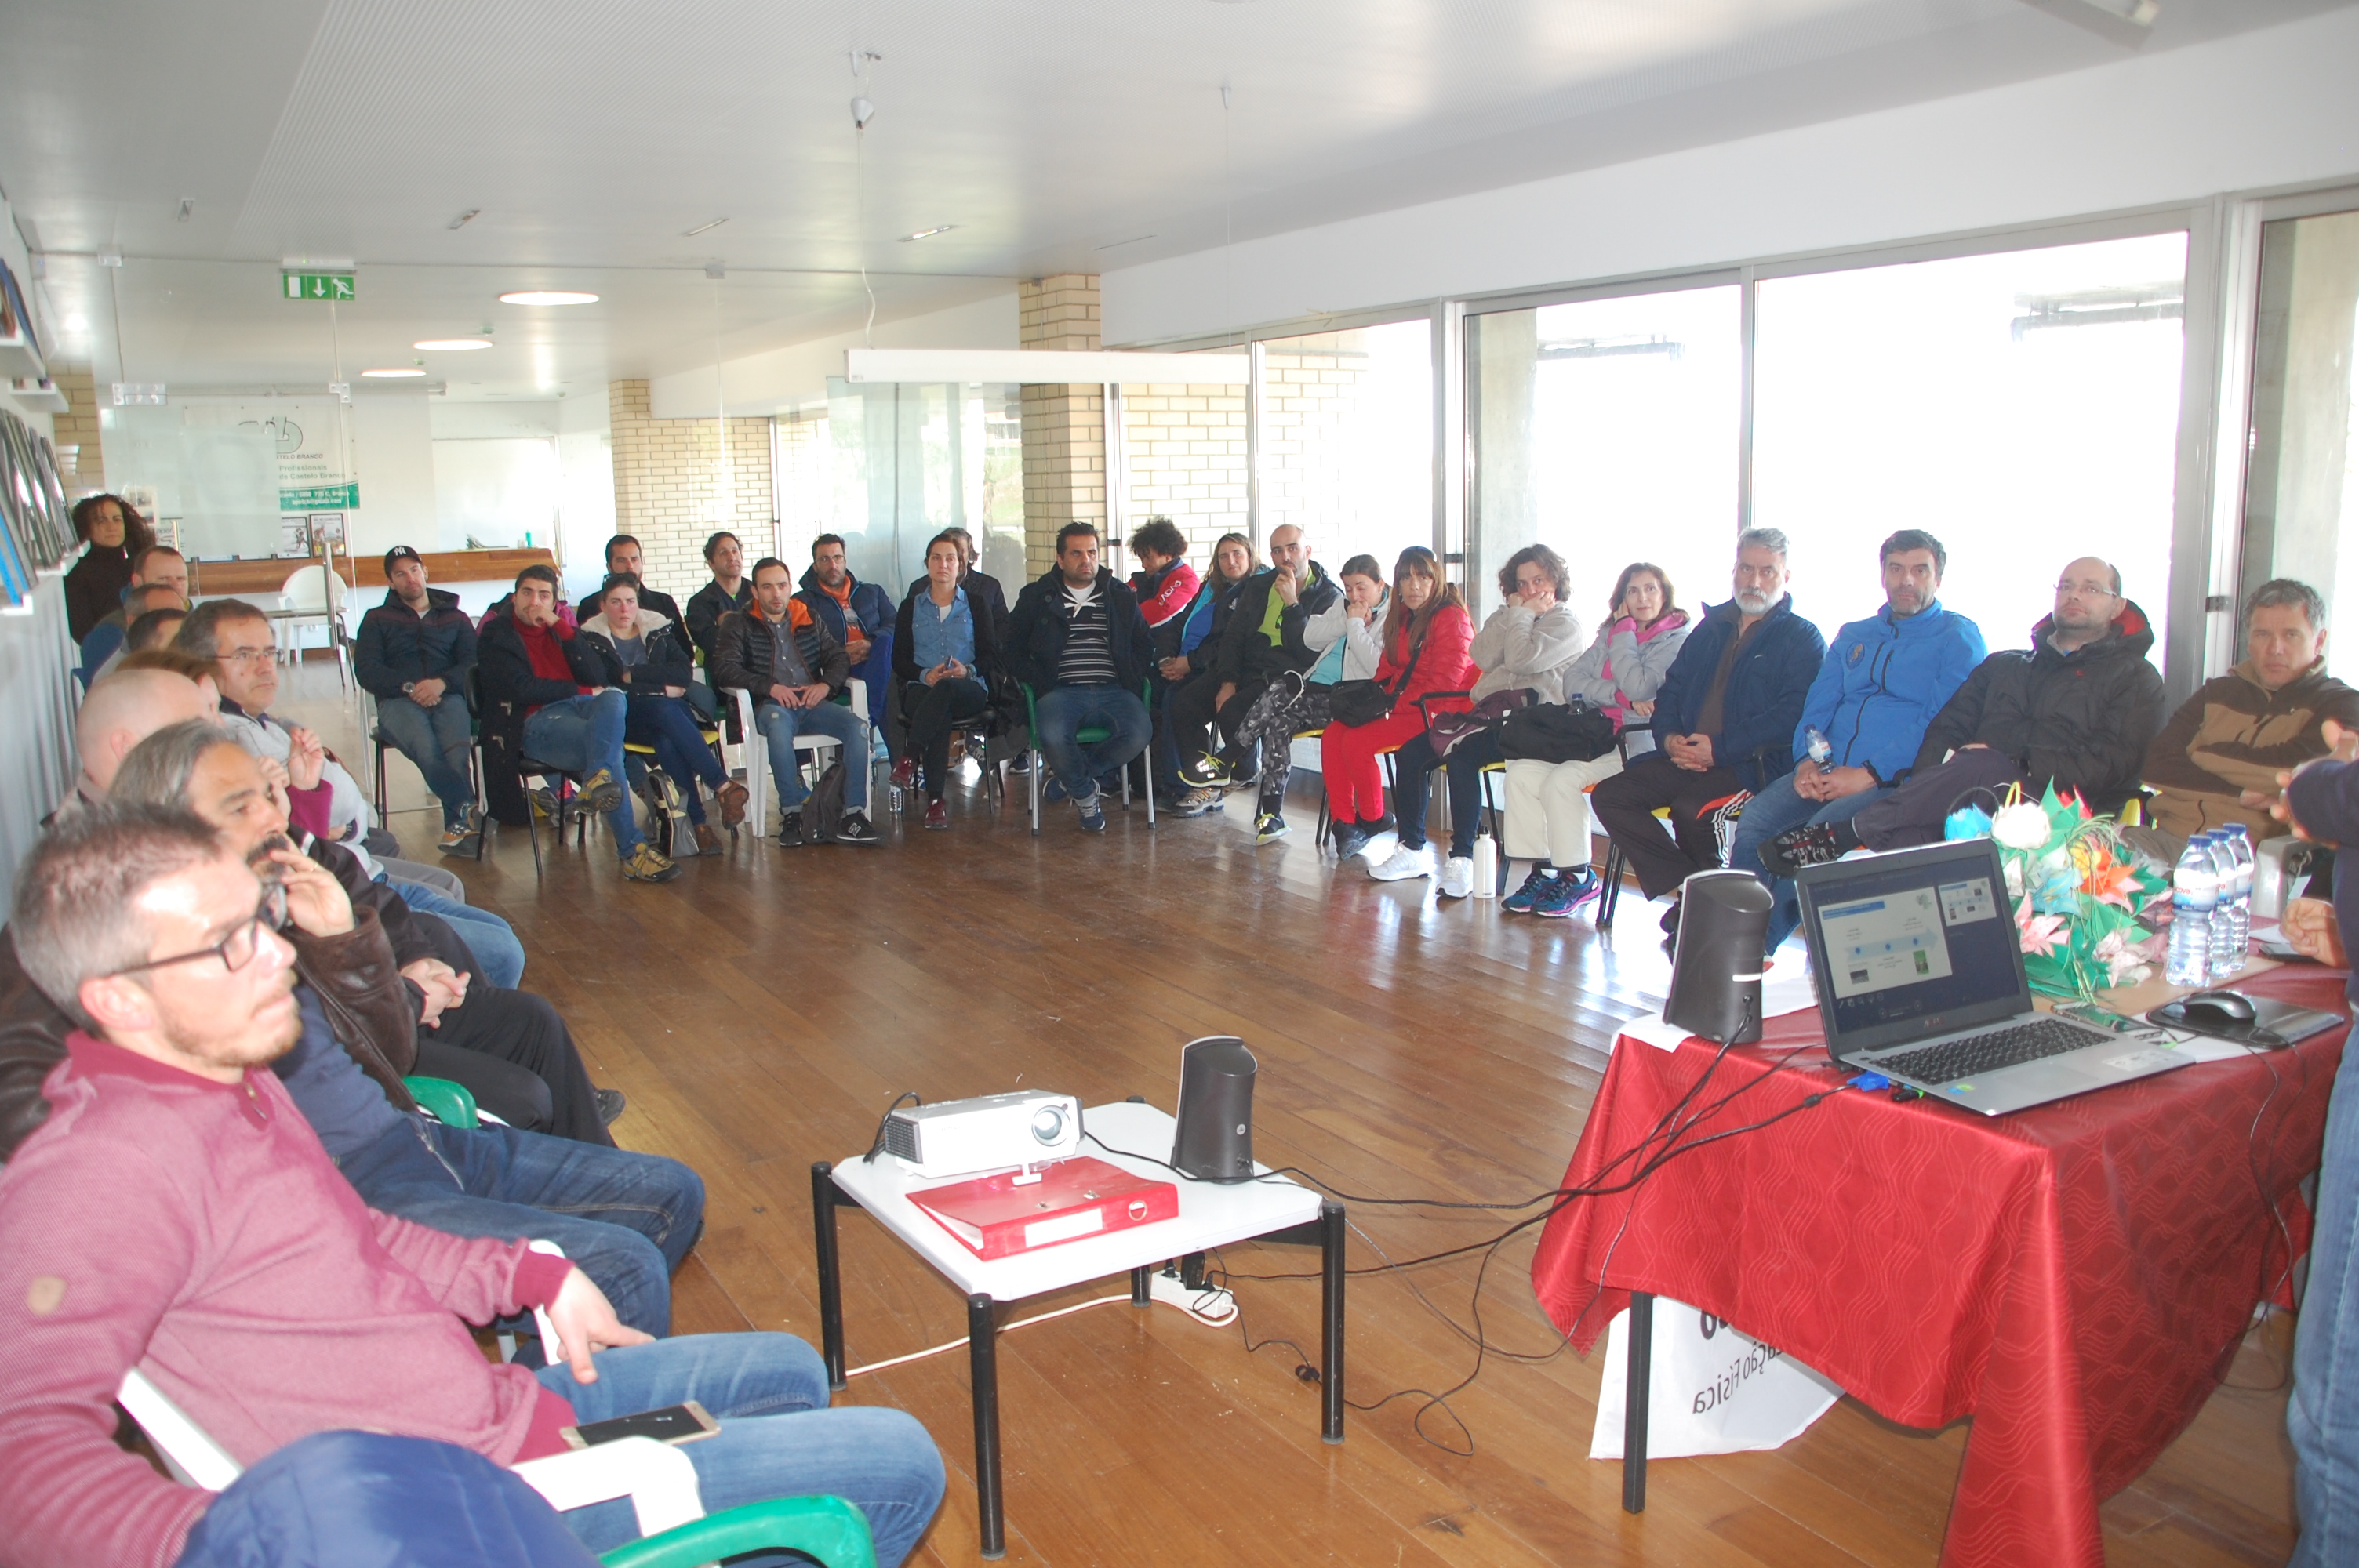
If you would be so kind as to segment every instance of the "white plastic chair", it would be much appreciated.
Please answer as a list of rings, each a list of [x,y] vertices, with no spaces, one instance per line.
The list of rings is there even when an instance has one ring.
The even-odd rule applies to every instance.
[[[768,791],[771,784],[766,742],[756,725],[753,694],[742,688],[731,688],[744,741],[745,782],[748,791],[748,815],[757,835],[767,834]],[[793,742],[797,751],[814,753],[841,745],[833,737],[799,730]],[[851,708],[866,721],[868,711],[864,681],[855,676],[847,682]]]
[[[305,627],[316,623],[325,631],[338,661],[340,680],[344,689],[351,689],[354,682],[343,618],[343,603],[349,589],[341,575],[313,563],[298,569],[286,580],[281,591],[282,611],[274,619],[282,659],[299,654],[300,633]]]

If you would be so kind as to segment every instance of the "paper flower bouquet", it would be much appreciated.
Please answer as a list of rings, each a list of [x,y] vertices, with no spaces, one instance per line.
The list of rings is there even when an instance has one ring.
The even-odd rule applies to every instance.
[[[2101,989],[2138,984],[2160,962],[2166,936],[2150,933],[2138,916],[2158,903],[2167,909],[2170,894],[2169,878],[2133,854],[2121,839],[2119,822],[2092,815],[2076,794],[2060,799],[2050,786],[2038,802],[2026,800],[2018,785],[2009,790],[1995,815],[1970,805],[1950,814],[1945,838],[1990,837],[1997,845],[2032,990],[2048,996],[2093,1001]]]

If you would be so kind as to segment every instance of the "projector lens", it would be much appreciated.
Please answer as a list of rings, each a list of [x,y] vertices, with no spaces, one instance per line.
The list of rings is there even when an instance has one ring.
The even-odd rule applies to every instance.
[[[1066,1119],[1063,1110],[1057,1106],[1046,1106],[1037,1111],[1031,1124],[1031,1130],[1036,1141],[1044,1145],[1052,1145],[1060,1140],[1064,1130]]]

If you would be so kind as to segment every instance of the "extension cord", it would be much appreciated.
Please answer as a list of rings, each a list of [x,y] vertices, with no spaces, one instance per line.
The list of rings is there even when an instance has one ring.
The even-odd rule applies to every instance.
[[[1239,1310],[1231,1289],[1207,1284],[1191,1289],[1175,1273],[1158,1271],[1149,1275],[1151,1298],[1175,1307],[1198,1323],[1212,1327],[1224,1327],[1235,1322]]]

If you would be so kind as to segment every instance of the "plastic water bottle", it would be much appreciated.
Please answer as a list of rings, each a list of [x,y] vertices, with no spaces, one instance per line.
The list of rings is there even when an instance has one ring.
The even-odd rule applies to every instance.
[[[2214,903],[2209,927],[2208,983],[2217,984],[2242,967],[2243,959],[2234,937],[2233,911],[2235,861],[2226,830],[2214,828],[2201,836],[2209,849],[2216,874]]]
[[[2217,897],[2218,873],[2206,834],[2191,838],[2175,867],[2173,877],[2173,917],[2169,942],[2166,978],[2173,985],[2202,988],[2211,979],[2211,925]]]
[[[1832,755],[1832,742],[1816,726],[1810,726],[1805,730],[1806,752],[1810,759],[1823,770]]]
[[[1472,858],[1473,896],[1479,900],[1498,897],[1499,848],[1496,840],[1486,831],[1479,833],[1473,847]]]
[[[2238,972],[2250,958],[2250,905],[2256,861],[2245,826],[2237,822],[2218,831],[2219,847],[2230,856],[2230,881],[2222,884],[2213,935],[2215,956],[2224,947],[2229,961],[2221,971],[2222,977]],[[2228,928],[2224,935],[2218,928],[2224,924]]]

